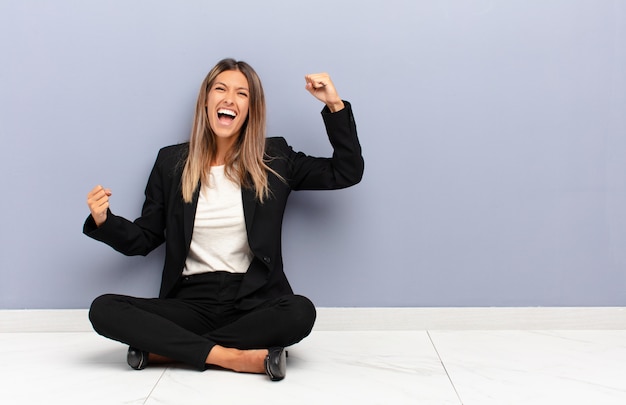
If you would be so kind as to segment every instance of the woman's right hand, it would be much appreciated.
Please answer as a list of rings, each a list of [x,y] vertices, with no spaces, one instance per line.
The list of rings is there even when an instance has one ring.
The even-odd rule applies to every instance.
[[[107,217],[107,211],[109,207],[109,198],[112,194],[110,189],[106,189],[99,185],[98,185],[88,193],[87,198],[87,203],[91,212],[91,216],[92,216],[95,222],[98,227],[106,221]]]

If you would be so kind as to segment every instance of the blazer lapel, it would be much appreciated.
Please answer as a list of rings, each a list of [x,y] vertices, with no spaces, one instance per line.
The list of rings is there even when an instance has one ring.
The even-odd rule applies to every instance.
[[[251,232],[253,220],[254,215],[256,207],[256,195],[254,189],[246,188],[242,187],[242,198],[244,213],[244,217],[246,225],[246,229],[248,236],[252,234]]]
[[[191,203],[183,203],[183,215],[184,231],[185,245],[188,250],[191,242],[195,217],[198,201],[201,184],[199,183],[194,193],[193,198]]]

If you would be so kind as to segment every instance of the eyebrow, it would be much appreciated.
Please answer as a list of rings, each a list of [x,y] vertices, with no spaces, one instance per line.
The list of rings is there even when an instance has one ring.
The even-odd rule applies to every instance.
[[[229,87],[226,83],[222,82],[217,82],[213,85],[221,84],[220,85],[226,86],[224,87]],[[250,90],[246,87],[238,87],[237,90],[243,90],[248,91]]]

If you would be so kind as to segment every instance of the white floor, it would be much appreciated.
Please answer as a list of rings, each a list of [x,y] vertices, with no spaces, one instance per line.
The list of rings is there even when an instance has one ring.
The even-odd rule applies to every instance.
[[[263,375],[239,374],[221,370],[196,371],[182,366],[152,366],[142,371],[131,370],[125,363],[126,347],[89,332],[0,332],[0,401],[4,404],[461,404],[469,405],[506,404],[588,404],[593,405],[626,404],[626,330],[449,330],[383,331],[316,331],[304,341],[289,349],[287,378],[280,382],[271,382]]]

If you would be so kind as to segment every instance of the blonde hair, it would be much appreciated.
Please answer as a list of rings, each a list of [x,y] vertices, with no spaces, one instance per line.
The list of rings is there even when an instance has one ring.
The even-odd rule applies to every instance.
[[[210,126],[206,109],[207,95],[217,76],[224,71],[239,71],[247,78],[249,89],[249,106],[248,115],[242,127],[241,132],[235,144],[225,157],[225,172],[228,178],[243,187],[255,189],[257,199],[262,203],[269,195],[268,172],[280,176],[268,166],[265,154],[266,124],[266,110],[264,94],[260,79],[252,67],[245,62],[232,59],[223,59],[215,65],[207,75],[201,86],[197,100],[194,119],[190,138],[188,155],[184,167],[181,181],[183,200],[188,203],[192,202],[198,183],[208,184],[208,171],[211,163],[216,154],[216,137]]]

